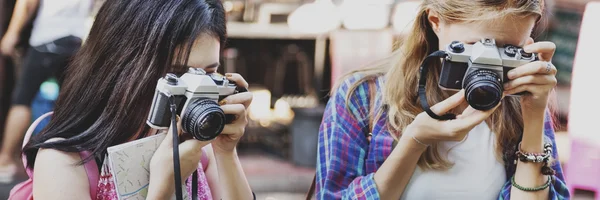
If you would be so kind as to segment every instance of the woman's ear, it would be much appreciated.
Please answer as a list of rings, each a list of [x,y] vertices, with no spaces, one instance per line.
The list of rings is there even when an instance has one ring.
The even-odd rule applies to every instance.
[[[427,19],[434,32],[438,35],[439,35],[440,29],[442,26],[442,22],[440,17],[438,13],[429,9],[426,10],[427,15]]]

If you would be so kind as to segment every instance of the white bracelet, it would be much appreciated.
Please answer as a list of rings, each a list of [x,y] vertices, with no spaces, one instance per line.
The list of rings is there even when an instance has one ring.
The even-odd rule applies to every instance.
[[[413,139],[418,143],[427,147],[431,146],[428,144],[426,144],[417,139],[415,136],[412,136]]]

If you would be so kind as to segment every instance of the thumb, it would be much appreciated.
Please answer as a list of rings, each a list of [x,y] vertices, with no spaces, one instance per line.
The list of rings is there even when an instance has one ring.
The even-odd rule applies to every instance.
[[[185,141],[179,145],[180,153],[180,155],[188,153],[196,153],[201,152],[203,147],[211,143],[213,141],[202,141],[194,139],[190,139]]]
[[[493,108],[485,111],[476,110],[470,106],[465,111],[465,113],[463,113],[460,121],[462,121],[463,122],[465,126],[474,126],[482,122],[486,119],[492,114],[493,114],[496,109],[500,107],[502,103],[501,102]]]
[[[173,146],[173,128],[171,125],[168,129],[166,136],[161,143],[159,148],[172,148]]]
[[[431,110],[432,111],[438,115],[442,115],[454,108],[460,105],[464,102],[465,102],[464,94],[464,90],[460,90],[460,91],[448,98],[434,105],[430,108]]]

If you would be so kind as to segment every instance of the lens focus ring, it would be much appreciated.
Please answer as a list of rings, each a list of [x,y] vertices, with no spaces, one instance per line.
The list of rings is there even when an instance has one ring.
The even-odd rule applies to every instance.
[[[182,119],[182,129],[186,132],[190,134],[196,139],[202,141],[206,141],[211,140],[218,136],[222,131],[225,125],[225,115],[219,105],[215,101],[208,99],[198,99],[191,103],[186,110],[183,118]]]
[[[470,73],[469,73],[465,79],[465,97],[470,106],[478,110],[488,110],[494,108],[501,101],[503,89],[500,77],[497,73],[490,70],[484,69],[478,69]]]

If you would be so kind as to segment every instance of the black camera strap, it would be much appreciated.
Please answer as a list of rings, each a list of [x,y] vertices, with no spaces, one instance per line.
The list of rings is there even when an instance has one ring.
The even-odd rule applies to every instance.
[[[172,96],[169,95],[169,98],[172,124],[171,124],[173,135],[173,160],[174,168],[175,188],[176,200],[183,200],[183,192],[181,176],[179,149],[179,135],[177,127],[176,108],[177,107]],[[197,169],[193,172],[192,179],[192,200],[198,200],[198,173]]]
[[[430,61],[434,59],[445,58],[448,54],[444,51],[441,50],[434,52],[427,56],[423,62],[420,68],[420,73],[418,89],[418,93],[421,105],[423,110],[431,117],[438,120],[449,120],[456,119],[456,116],[453,114],[445,114],[441,116],[435,113],[431,110],[427,100],[426,93],[426,81],[428,70],[428,66]]]

